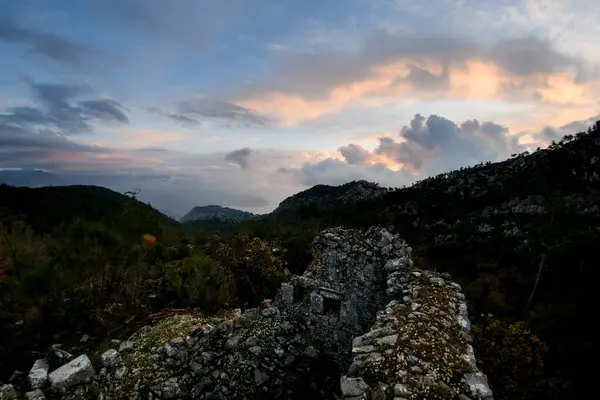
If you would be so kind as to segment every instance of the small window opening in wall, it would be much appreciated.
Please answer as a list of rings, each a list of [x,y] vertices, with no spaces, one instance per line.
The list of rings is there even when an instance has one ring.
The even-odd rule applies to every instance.
[[[299,285],[295,285],[294,288],[294,302],[298,302],[303,300],[303,299],[306,294],[306,289],[303,287]]]
[[[324,313],[339,313],[341,309],[341,300],[337,299],[329,298],[325,297],[324,300],[323,305],[323,309]]]

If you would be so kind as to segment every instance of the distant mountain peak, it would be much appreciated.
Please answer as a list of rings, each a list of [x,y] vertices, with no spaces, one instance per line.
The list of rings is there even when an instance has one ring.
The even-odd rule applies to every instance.
[[[197,220],[217,219],[228,220],[235,220],[239,221],[252,219],[256,217],[255,214],[248,212],[218,205],[207,205],[205,206],[196,206],[180,219],[180,222],[185,222]]]

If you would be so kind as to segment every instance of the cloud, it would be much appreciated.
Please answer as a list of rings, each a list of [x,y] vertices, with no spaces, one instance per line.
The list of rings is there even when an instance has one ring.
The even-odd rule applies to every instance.
[[[365,179],[389,186],[401,186],[429,176],[485,161],[497,161],[506,157],[513,153],[522,151],[526,148],[518,143],[519,135],[512,135],[505,126],[490,121],[468,120],[459,125],[452,121],[436,115],[424,116],[416,114],[407,126],[402,127],[397,137],[383,136],[378,137],[378,145],[371,151],[353,143],[339,148],[340,157],[329,157],[323,160],[306,162],[301,167],[291,168],[280,168],[278,173],[291,177],[300,184],[309,186],[321,183],[326,184],[339,184],[358,179]]]
[[[355,144],[349,144],[349,145],[338,148],[338,150],[342,155],[347,163],[353,165],[363,165],[367,163],[371,158],[370,152],[359,145]]]
[[[498,42],[489,50],[489,59],[506,71],[513,73],[520,76],[530,76],[538,74],[549,74],[554,72],[572,69],[583,72],[583,62],[574,58],[560,53],[554,49],[549,41],[530,36],[530,37],[506,39]]]
[[[340,112],[343,108],[352,106],[373,107],[389,103],[399,104],[417,100],[484,100],[519,101],[551,104],[561,107],[571,104],[596,104],[600,91],[600,78],[585,61],[563,54],[553,48],[550,42],[531,37],[504,39],[491,44],[482,44],[474,41],[445,38],[425,38],[401,36],[384,32],[377,32],[367,36],[359,50],[333,51],[297,55],[284,59],[263,83],[256,79],[253,85],[242,88],[235,95],[235,103],[280,120],[285,125],[293,125],[328,114]]]
[[[589,127],[593,126],[596,121],[600,121],[600,115],[599,115],[582,120],[574,121],[569,123],[562,126],[558,127],[545,126],[541,131],[541,141],[558,141],[564,137],[565,135],[578,133],[579,132],[585,132]]]
[[[90,46],[74,42],[55,34],[40,32],[34,29],[22,27],[9,18],[5,17],[0,19],[0,41],[27,45],[32,53],[44,56],[58,63],[72,67],[80,68],[86,66],[90,66],[95,59],[107,57],[106,54]]]
[[[91,125],[94,121],[112,124],[127,124],[129,120],[123,111],[127,109],[118,102],[110,99],[98,99],[77,101],[73,106],[73,100],[78,97],[93,93],[89,87],[63,84],[42,84],[30,82],[30,86],[35,98],[41,107],[39,108],[27,106],[7,108],[8,113],[0,114],[0,123],[12,125],[35,131],[41,127],[48,129],[52,128],[56,130],[54,133],[67,135],[91,132],[93,129]]]
[[[94,118],[121,123],[129,123],[129,119],[127,117],[121,110],[125,108],[119,103],[113,100],[107,99],[102,99],[100,100],[93,100],[83,101],[79,103],[83,109],[84,113],[90,116],[96,117]]]
[[[249,168],[249,158],[253,152],[250,148],[246,147],[244,148],[232,151],[226,154],[224,158],[227,162],[237,165],[241,168],[245,169]]]
[[[158,115],[162,116],[171,120],[180,125],[187,127],[195,127],[200,125],[199,121],[195,119],[181,114],[173,113],[168,113],[157,107],[148,107],[147,110],[152,113]]]
[[[202,99],[181,101],[178,106],[181,113],[185,115],[192,115],[199,116],[211,119],[218,119],[238,122],[247,125],[252,125],[265,126],[269,123],[269,119],[264,116],[259,114],[252,110],[230,102],[218,100]]]

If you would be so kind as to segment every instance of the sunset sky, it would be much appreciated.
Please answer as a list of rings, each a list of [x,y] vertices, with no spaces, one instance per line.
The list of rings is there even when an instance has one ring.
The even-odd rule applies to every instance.
[[[544,145],[565,134],[580,131],[600,117],[600,9],[594,0],[171,0],[152,1],[122,0],[0,0],[0,169],[40,169],[54,174],[77,175],[120,191],[139,186],[147,199],[176,215],[190,205],[220,204],[257,212],[271,212],[283,198],[316,184],[337,184],[364,178],[388,186],[401,186],[447,170],[505,158],[511,154]]]

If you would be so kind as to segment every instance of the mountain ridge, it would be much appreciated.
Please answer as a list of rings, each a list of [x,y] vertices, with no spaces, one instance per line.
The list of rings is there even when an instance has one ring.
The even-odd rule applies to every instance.
[[[249,212],[219,205],[206,205],[204,206],[195,206],[178,221],[182,223],[200,220],[214,219],[243,221],[256,218],[257,215]]]

